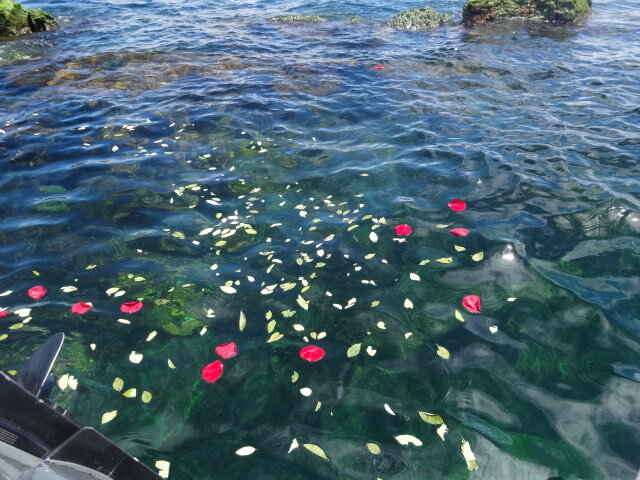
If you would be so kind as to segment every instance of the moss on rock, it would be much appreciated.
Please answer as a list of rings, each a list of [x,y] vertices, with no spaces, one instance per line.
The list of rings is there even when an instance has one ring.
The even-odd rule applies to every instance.
[[[41,9],[33,9],[28,11],[27,19],[29,27],[32,32],[37,32],[49,30],[57,25],[56,21],[52,15],[46,12]]]
[[[561,23],[570,22],[590,14],[591,10],[591,0],[467,0],[463,10],[463,20],[466,25],[471,25],[500,18],[519,17]]]
[[[27,18],[27,10],[20,5],[10,0],[0,0],[0,36],[9,36],[28,32],[29,30]]]
[[[12,0],[0,0],[0,36],[4,37],[52,29],[57,25],[54,17],[40,9],[29,10]]]
[[[268,21],[274,22],[293,23],[315,23],[328,21],[328,18],[319,16],[307,15],[281,15],[268,18]]]
[[[408,10],[401,12],[390,19],[386,26],[389,28],[404,30],[430,30],[435,28],[450,18],[450,15],[436,12],[432,7],[422,7],[416,9]]]

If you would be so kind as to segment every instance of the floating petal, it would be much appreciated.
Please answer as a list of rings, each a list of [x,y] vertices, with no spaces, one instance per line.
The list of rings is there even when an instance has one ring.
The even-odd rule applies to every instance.
[[[402,445],[407,445],[412,444],[416,446],[421,446],[423,445],[422,441],[415,437],[411,435],[405,434],[406,435],[401,435],[395,436],[395,439]]]
[[[457,198],[452,200],[451,200],[448,205],[450,209],[457,212],[465,210],[467,207],[466,203],[461,199]]]
[[[319,446],[312,444],[303,444],[304,449],[305,448],[316,455],[328,460],[328,458],[323,450]]]
[[[105,424],[111,421],[115,418],[117,414],[117,410],[113,410],[115,411],[106,412],[102,415],[101,424]]]
[[[470,295],[463,297],[462,302],[461,301],[463,307],[470,312],[475,313],[481,313],[481,298],[476,295]]]
[[[215,382],[220,378],[224,371],[224,367],[221,361],[218,360],[214,362],[207,365],[202,369],[201,378],[206,381],[211,383]]]
[[[137,351],[132,351],[129,357],[129,360],[133,363],[137,364],[141,362],[143,358],[143,354],[139,353],[135,352]]]
[[[229,342],[231,343],[227,343],[219,345],[215,348],[215,353],[222,358],[225,359],[231,358],[237,355],[237,345],[233,342]]]
[[[89,302],[79,302],[71,306],[71,312],[78,314],[83,314],[89,311],[93,308],[93,305]]]
[[[427,423],[434,425],[440,425],[444,423],[442,418],[438,415],[426,412],[419,411],[418,413],[421,419]]]
[[[472,471],[478,469],[476,458],[471,449],[469,442],[463,439],[461,445],[461,452],[466,461],[468,470]]]
[[[456,236],[461,236],[463,237],[469,235],[469,230],[462,228],[454,228],[456,229],[451,229],[450,232],[451,233]]]
[[[143,307],[143,303],[139,301],[135,301],[133,302],[127,302],[122,304],[120,308],[121,312],[126,313],[134,313],[138,311]]]
[[[33,287],[32,287],[28,290],[27,295],[31,298],[35,300],[38,300],[45,296],[47,292],[46,288],[42,286],[35,286]]]
[[[404,236],[409,235],[412,233],[412,229],[409,225],[405,224],[394,226],[396,234],[399,235]]]
[[[246,446],[237,450],[235,453],[240,456],[247,456],[253,454],[256,450],[257,449],[251,446]]]
[[[349,357],[353,357],[357,356],[360,352],[362,343],[358,343],[353,345],[347,350],[347,356]]]
[[[321,360],[325,355],[325,351],[320,347],[311,345],[306,347],[305,347],[300,350],[300,356],[301,358],[310,362],[315,362]]]
[[[380,446],[374,443],[367,443],[366,445],[370,453],[376,455],[381,453],[381,449]]]
[[[449,359],[450,357],[450,353],[446,348],[439,345],[437,345],[437,351],[436,353],[441,357],[445,359]]]

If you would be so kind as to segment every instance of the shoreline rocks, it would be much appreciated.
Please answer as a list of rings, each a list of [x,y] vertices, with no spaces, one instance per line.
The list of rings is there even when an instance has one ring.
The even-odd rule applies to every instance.
[[[559,24],[573,22],[591,14],[592,0],[466,0],[463,9],[463,25],[467,27],[500,19],[522,19]],[[440,13],[430,7],[424,7],[402,11],[391,18],[386,24],[377,26],[400,30],[408,30],[413,31],[434,29],[451,19],[452,15],[445,13]],[[295,24],[303,24],[325,22],[333,19],[332,17],[308,15],[281,15],[268,18],[268,21]],[[354,16],[347,20],[355,23],[360,23],[359,17]]]
[[[329,20],[329,18],[320,16],[310,15],[279,15],[277,16],[269,17],[267,20],[271,22],[296,23],[312,23],[325,22]]]
[[[591,0],[467,0],[463,8],[463,22],[465,26],[472,26],[479,23],[488,22],[500,18],[522,18],[557,23],[568,23],[587,16],[591,13]]]
[[[386,25],[389,28],[400,30],[433,30],[452,17],[449,14],[439,13],[430,7],[421,7],[415,9],[403,11],[391,18]]]
[[[16,2],[12,0],[0,0],[0,37],[6,37],[28,33],[56,29],[57,23],[53,16],[40,9],[26,9]]]

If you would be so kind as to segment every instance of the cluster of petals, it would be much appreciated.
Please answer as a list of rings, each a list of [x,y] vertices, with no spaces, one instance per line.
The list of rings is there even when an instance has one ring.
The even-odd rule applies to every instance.
[[[472,313],[481,313],[481,297],[477,295],[468,295],[463,297],[461,301],[462,306],[468,311]],[[457,198],[452,200],[448,203],[448,207],[455,212],[464,211],[467,207],[466,203],[461,199]],[[450,230],[450,233],[457,236],[467,236],[471,232],[464,228],[456,228]]]
[[[212,383],[216,382],[222,375],[224,371],[224,366],[221,360],[217,360],[203,367],[201,374],[201,378],[207,382]],[[217,345],[214,352],[222,358],[225,359],[231,358],[237,355],[237,345],[233,342]]]
[[[304,347],[300,350],[300,357],[305,360],[311,362],[316,362],[322,359],[325,355],[325,351],[320,347],[312,345]]]
[[[38,300],[42,298],[46,295],[47,291],[46,287],[40,286],[36,286],[32,287],[28,290],[27,295],[31,298],[35,300]]]
[[[42,286],[34,286],[27,291],[27,295],[34,300],[38,300],[44,297],[48,292],[46,288]],[[138,311],[143,307],[143,303],[139,301],[135,301],[133,302],[127,302],[122,304],[120,308],[121,312],[126,313],[134,313]],[[72,305],[71,309],[72,313],[83,314],[89,311],[93,308],[93,304],[86,302],[79,302]],[[5,316],[10,312],[6,311],[4,313],[0,312],[0,318]]]
[[[140,310],[143,306],[142,302],[137,301],[135,302],[131,302],[123,303],[120,308],[121,312],[126,313],[134,313]],[[79,302],[72,305],[71,310],[74,313],[79,314],[83,314],[91,310],[94,306],[89,302]]]
[[[457,198],[452,200],[448,203],[448,207],[452,210],[458,212],[466,210],[467,206],[465,202],[461,198]],[[455,228],[450,230],[450,233],[456,236],[466,236],[470,234],[469,230],[462,228]]]

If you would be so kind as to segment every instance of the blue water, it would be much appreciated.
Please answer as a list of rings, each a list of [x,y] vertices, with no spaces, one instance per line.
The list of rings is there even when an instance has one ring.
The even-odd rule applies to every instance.
[[[379,27],[394,14],[424,2],[254,2],[52,1],[23,3],[49,11],[59,18],[61,29],[0,42],[0,292],[0,309],[33,308],[28,318],[13,313],[0,320],[0,362],[16,369],[48,334],[63,330],[68,338],[55,374],[78,377],[78,390],[57,390],[52,398],[153,468],[157,460],[169,460],[171,479],[544,479],[633,479],[640,468],[640,274],[640,178],[638,174],[640,107],[640,14],[634,1],[595,1],[593,16],[574,25],[556,26],[509,22],[468,29],[460,26],[462,0],[427,4],[454,16],[447,25],[430,32],[398,32]],[[222,380],[210,385],[200,378],[201,367],[217,359],[212,348],[232,340],[238,344],[239,356],[226,360]],[[328,15],[331,21],[314,24],[274,24],[266,18],[284,13]],[[308,343],[322,345],[328,357],[313,365],[299,359],[298,350]],[[443,441],[417,411],[440,414],[449,429]],[[459,300],[470,293],[483,296],[482,314],[466,313]],[[462,439],[469,441],[480,468],[470,473],[460,450]],[[142,299],[143,311],[127,316],[118,311],[120,302]],[[23,294],[32,285],[45,285],[50,293],[36,303]],[[95,310],[79,317],[68,310],[77,301],[92,301]],[[404,243],[394,239],[393,226],[406,223],[414,230]],[[421,439],[423,446],[400,445],[394,437],[407,433]],[[446,207],[452,198],[463,198],[470,208],[457,214]],[[320,445],[329,460],[316,456],[301,445]],[[469,228],[469,237],[452,237],[448,228]],[[140,365],[128,361],[131,350],[145,354]],[[245,445],[258,449],[248,457],[234,454]],[[218,288],[231,280],[237,293],[228,295]],[[102,413],[116,410],[116,419],[101,425]],[[360,355],[349,358],[346,349],[361,342]],[[114,286],[127,292],[117,299],[105,292]],[[449,349],[449,360],[436,355],[438,345]],[[247,328],[238,329],[240,310],[247,316]],[[124,379],[124,391],[112,388],[115,377]],[[365,444],[377,443],[382,453],[372,455]],[[293,290],[264,288],[294,282]],[[142,390],[154,394],[149,404],[141,401]],[[310,303],[306,311],[296,300],[299,295]],[[464,324],[454,318],[455,308],[463,312]],[[274,331],[285,337],[267,343]],[[136,387],[135,399],[121,394]],[[287,454],[294,438],[301,446]]]

